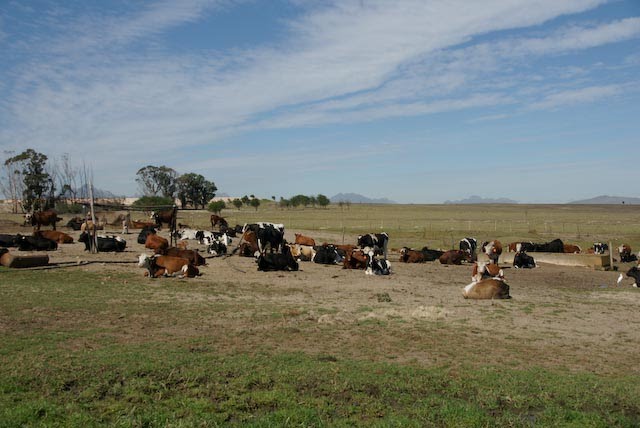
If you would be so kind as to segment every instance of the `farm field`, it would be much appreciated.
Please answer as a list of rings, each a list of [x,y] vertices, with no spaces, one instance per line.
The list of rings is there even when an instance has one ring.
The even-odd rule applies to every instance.
[[[608,426],[640,426],[640,372],[637,362],[640,290],[626,277],[618,286],[617,277],[633,265],[616,263],[617,272],[547,265],[531,270],[504,269],[513,299],[500,301],[464,301],[460,290],[470,282],[471,267],[397,263],[398,251],[391,251],[392,276],[368,277],[362,272],[302,262],[299,272],[257,272],[253,260],[236,256],[209,259],[198,279],[147,279],[135,263],[144,246],[136,243],[137,230],[126,236],[128,251],[116,254],[87,254],[82,243],[65,244],[49,254],[52,263],[86,261],[91,263],[49,270],[0,270],[0,426]],[[274,207],[222,212],[231,224],[258,221],[283,222],[289,239],[301,231],[320,242],[355,243],[358,233],[387,231],[392,249],[411,247],[450,248],[465,236],[487,239],[548,241],[557,238],[586,248],[595,241],[630,244],[636,253],[640,246],[640,206],[540,206],[352,205],[347,208],[280,210]],[[178,222],[207,228],[209,212],[181,210]],[[1,214],[0,233],[28,233],[17,215]],[[145,218],[144,213],[133,213],[132,219]],[[105,213],[108,220],[118,213]]]

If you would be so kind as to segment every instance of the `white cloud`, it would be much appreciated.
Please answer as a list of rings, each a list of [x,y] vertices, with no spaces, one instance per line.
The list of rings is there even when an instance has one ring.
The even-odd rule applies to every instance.
[[[608,85],[604,86],[595,86],[577,89],[567,90],[548,95],[540,101],[531,104],[530,108],[534,110],[553,109],[563,106],[579,104],[590,103],[603,98],[613,97],[623,92],[624,87],[620,85]]]

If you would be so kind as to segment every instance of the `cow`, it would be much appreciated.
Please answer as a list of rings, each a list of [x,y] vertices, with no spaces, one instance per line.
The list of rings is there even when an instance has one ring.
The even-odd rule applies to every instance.
[[[342,258],[339,254],[337,250],[334,246],[329,244],[329,245],[318,246],[314,247],[315,253],[311,260],[315,263],[320,264],[337,264],[341,262]]]
[[[513,242],[508,244],[508,250],[509,252],[530,251],[534,248],[534,246],[533,242],[527,241],[529,242]]]
[[[571,244],[563,244],[563,253],[572,254],[570,253],[577,254],[581,253],[581,249],[579,246]]]
[[[214,256],[219,256],[223,255],[227,253],[227,247],[224,243],[215,241],[215,242],[211,243],[207,248],[207,253],[208,253]]]
[[[555,240],[542,244],[534,243],[531,249],[523,248],[524,251],[537,252],[561,253],[563,253],[564,249],[564,245],[561,239],[555,239]]]
[[[634,279],[634,283],[633,286],[637,288],[639,287],[640,279],[640,270],[638,266],[634,266],[628,270],[626,274],[626,276],[630,277]]]
[[[0,235],[0,247],[16,247],[18,238],[19,235],[1,234]]]
[[[491,263],[498,264],[499,258],[502,252],[502,244],[497,239],[492,241],[484,242],[482,245],[482,250],[488,257]]]
[[[46,226],[51,225],[53,230],[56,230],[56,222],[64,220],[58,216],[56,210],[51,210],[39,211],[35,212],[32,214],[29,213],[25,214],[25,224],[29,223],[33,226],[39,230],[41,226]]]
[[[142,229],[146,227],[151,227],[156,228],[158,227],[156,223],[154,222],[142,221],[138,221],[134,220],[130,222],[130,228],[133,229]]]
[[[226,233],[220,232],[201,231],[197,231],[195,235],[196,238],[201,244],[208,245],[212,244],[214,242],[218,242],[222,243],[226,246],[230,245],[232,241]]]
[[[94,230],[92,231],[99,230],[103,230],[105,225],[106,225],[106,222],[103,222],[99,221],[95,223],[93,221],[89,220],[82,223],[80,229],[81,232],[89,231]]]
[[[638,260],[636,255],[631,252],[631,248],[628,244],[624,244],[620,246],[619,246],[618,250],[620,258],[620,262],[624,263],[629,262],[637,261]]]
[[[47,238],[36,236],[26,236],[18,234],[16,236],[16,240],[17,246],[20,251],[43,251],[56,250],[58,246],[57,242]]]
[[[274,253],[260,254],[256,261],[258,265],[257,271],[298,271],[299,267],[298,263],[291,254],[288,247],[284,246],[282,253]]]
[[[459,245],[459,249],[467,253],[470,261],[475,261],[476,259],[477,239],[471,237],[467,237],[460,240]]]
[[[215,214],[212,214],[210,218],[212,228],[213,228],[217,225],[219,225],[219,230],[222,231],[223,226],[224,228],[228,228],[228,222],[222,217]]]
[[[144,227],[143,227],[139,234],[137,238],[137,242],[140,244],[144,245],[146,243],[147,237],[148,235],[152,234],[156,234],[155,226],[146,226]]]
[[[147,269],[145,275],[151,278],[157,278],[163,276],[174,276],[175,273],[180,272],[179,278],[199,276],[199,272],[198,268],[189,263],[187,259],[179,257],[167,256],[159,255],[149,256],[145,254],[141,254],[139,257],[138,266]]]
[[[239,255],[245,257],[253,257],[257,253],[259,253],[259,250],[256,233],[250,230],[248,230],[243,233],[238,246],[233,252],[234,253],[239,252]]]
[[[180,249],[176,247],[170,247],[163,252],[162,255],[176,257],[180,257],[188,260],[191,265],[198,266],[205,265],[206,263],[205,259],[201,256],[197,250]]]
[[[425,246],[420,250],[414,250],[407,247],[403,247],[400,251],[400,257],[399,261],[406,263],[420,263],[430,261],[434,261],[444,254],[444,252],[439,250],[432,250]]]
[[[375,252],[370,250],[367,256],[367,266],[365,270],[365,274],[370,275],[391,275],[391,264],[388,260],[384,259],[379,259],[375,257]]]
[[[500,269],[499,265],[493,263],[479,262],[475,262],[473,266],[472,275],[472,281],[478,282],[484,279],[489,278],[504,279],[504,273],[502,269]]]
[[[461,265],[463,260],[468,260],[468,255],[466,252],[459,250],[448,250],[443,253],[438,259],[441,264],[446,264]]]
[[[368,257],[366,253],[361,249],[357,249],[355,248],[348,252],[347,252],[343,260],[343,269],[357,269],[366,270],[368,263]]]
[[[180,240],[198,240],[197,236],[198,230],[190,228],[181,228],[177,230],[176,229],[175,236]]]
[[[256,223],[245,223],[245,224],[242,229],[242,233],[243,233],[247,230],[253,230],[255,233],[258,229],[268,227],[272,227],[278,230],[284,235],[285,228],[284,224],[278,223],[262,222],[258,222]]]
[[[161,254],[169,248],[169,244],[168,240],[156,234],[148,234],[145,243],[145,248],[152,249],[155,254]]]
[[[160,229],[165,222],[170,229],[175,229],[176,225],[176,219],[177,211],[172,208],[170,209],[162,210],[158,212],[152,211],[150,218],[154,220],[157,227]]]
[[[34,232],[33,236],[37,236],[46,238],[54,241],[58,243],[58,244],[73,243],[73,238],[69,235],[63,232],[51,230],[42,230]]]
[[[287,244],[292,255],[298,262],[303,261],[311,261],[315,256],[316,252],[314,247],[305,245],[295,244]]]
[[[463,297],[466,299],[510,299],[509,291],[509,287],[503,280],[492,278],[475,281],[467,285],[463,290]]]
[[[242,228],[243,230],[243,225],[236,224],[233,228],[221,226],[219,229],[221,233],[222,232],[227,233],[227,235],[231,237],[235,237],[239,234],[243,233]]]
[[[264,227],[259,228],[256,232],[257,240],[260,253],[264,253],[268,247],[272,253],[275,251],[280,251],[284,243],[284,233],[279,229],[273,226],[267,225]]]
[[[309,246],[315,246],[316,244],[314,239],[303,235],[298,233],[295,233],[295,244],[297,244]]]
[[[99,252],[123,252],[126,247],[126,240],[119,236],[109,235],[97,235],[97,248]],[[85,244],[85,251],[90,251],[91,247],[91,237],[87,231],[81,233],[79,239],[78,237],[78,242],[81,242]]]
[[[358,236],[357,243],[358,247],[363,248],[369,247],[373,249],[374,253],[383,255],[386,260],[389,238],[387,233],[385,232],[377,234],[367,234]]]
[[[71,228],[75,231],[81,230],[80,229],[84,221],[82,218],[78,217],[74,217],[68,221],[66,225],[67,227]]]
[[[597,242],[593,244],[593,246],[592,250],[594,254],[604,254],[609,251],[609,245],[605,243]]]
[[[514,268],[533,268],[537,267],[534,258],[530,256],[523,251],[518,251],[514,256],[513,264]]]

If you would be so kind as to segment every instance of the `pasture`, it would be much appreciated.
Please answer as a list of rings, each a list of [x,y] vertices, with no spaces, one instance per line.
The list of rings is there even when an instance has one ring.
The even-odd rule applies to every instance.
[[[136,243],[137,231],[131,231],[125,253],[86,254],[81,243],[63,245],[49,253],[52,262],[88,261],[93,263],[48,270],[0,270],[0,426],[590,426],[638,426],[640,422],[640,379],[636,353],[640,342],[640,292],[627,277],[617,286],[618,275],[633,264],[617,264],[618,272],[545,265],[533,270],[504,269],[513,299],[502,301],[463,300],[460,290],[470,282],[471,267],[397,263],[397,251],[390,254],[394,275],[383,277],[366,276],[361,272],[303,262],[299,272],[257,272],[251,257],[211,258],[196,279],[163,278],[150,281],[134,263],[144,247]],[[487,239],[548,241],[555,238],[585,247],[596,241],[630,244],[636,253],[640,248],[640,206],[537,206],[353,205],[347,208],[281,210],[274,207],[222,211],[230,224],[261,220],[285,223],[288,238],[301,231],[321,242],[354,243],[358,233],[388,231],[391,248],[411,247],[449,248],[465,236]],[[210,227],[206,211],[180,211],[179,222],[195,227]],[[1,233],[28,232],[14,215],[2,214]]]

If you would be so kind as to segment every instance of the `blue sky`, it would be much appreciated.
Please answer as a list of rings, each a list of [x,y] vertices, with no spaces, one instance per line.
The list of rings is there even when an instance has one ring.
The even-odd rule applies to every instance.
[[[635,156],[640,140],[640,1],[573,0],[323,1],[296,0],[66,1],[3,1],[0,9],[0,151],[20,151],[32,147],[55,160],[67,152],[75,163],[92,166],[96,186],[123,195],[136,195],[135,171],[146,165],[168,165],[181,173],[196,172],[215,182],[220,191],[231,195],[284,196],[353,192],[410,203],[434,203],[473,196],[512,198],[521,202],[564,202],[603,194],[637,196],[640,171],[627,161]]]

